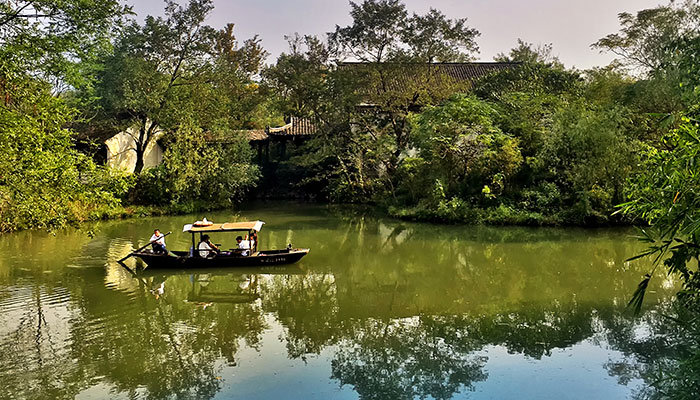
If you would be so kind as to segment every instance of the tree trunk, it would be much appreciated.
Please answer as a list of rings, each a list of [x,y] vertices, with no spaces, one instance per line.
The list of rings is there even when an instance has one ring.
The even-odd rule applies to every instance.
[[[150,127],[147,127],[148,120],[147,117],[142,117],[141,124],[139,128],[139,137],[135,144],[136,162],[134,170],[134,174],[140,174],[144,167],[144,154],[147,148],[150,137]],[[154,125],[151,123],[151,127]]]
[[[136,162],[134,170],[134,174],[139,174],[142,172],[144,165],[144,151],[141,147],[137,145],[136,152]]]

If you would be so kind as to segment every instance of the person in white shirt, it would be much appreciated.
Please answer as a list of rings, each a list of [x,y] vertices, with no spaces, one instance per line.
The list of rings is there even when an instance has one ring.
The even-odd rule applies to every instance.
[[[199,252],[199,256],[203,258],[210,258],[214,257],[219,250],[214,244],[210,242],[208,235],[203,235],[198,247]]]
[[[150,242],[152,242],[152,248],[154,253],[159,254],[167,254],[167,251],[165,243],[164,235],[158,230],[160,229],[155,229],[153,234],[150,239]]]
[[[236,240],[238,244],[238,248],[243,250],[241,253],[242,256],[248,256],[250,248],[251,248],[249,240],[244,240],[241,236],[237,236]]]

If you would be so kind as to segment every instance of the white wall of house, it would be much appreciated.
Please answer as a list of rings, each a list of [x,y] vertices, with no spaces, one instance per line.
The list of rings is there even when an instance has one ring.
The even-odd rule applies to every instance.
[[[126,130],[121,132],[106,140],[105,144],[107,148],[107,159],[106,163],[109,167],[122,170],[128,172],[133,172],[136,164],[136,143],[133,137],[138,137],[138,127],[131,127]],[[144,153],[144,169],[152,168],[162,163],[163,157],[163,150],[156,140],[162,135],[162,131],[158,130]]]

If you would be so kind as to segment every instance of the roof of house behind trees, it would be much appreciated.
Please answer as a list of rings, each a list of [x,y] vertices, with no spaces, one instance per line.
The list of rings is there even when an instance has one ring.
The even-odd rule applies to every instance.
[[[268,134],[271,136],[302,136],[314,134],[316,131],[316,127],[314,123],[310,120],[305,118],[291,117],[289,123],[281,127],[272,128],[272,127],[268,128]]]
[[[224,143],[233,140],[233,136],[241,134],[246,136],[249,141],[262,141],[267,140],[272,137],[280,138],[289,137],[301,137],[315,134],[317,128],[311,120],[297,117],[291,117],[289,123],[279,127],[269,127],[265,129],[239,130],[233,131],[229,134],[219,138],[215,141]]]
[[[442,75],[451,78],[457,83],[472,83],[490,74],[520,66],[520,62],[475,62],[453,63],[378,63],[352,62],[344,62],[339,64],[339,68],[348,70],[359,71],[366,69],[383,69],[391,72],[393,83],[397,86],[402,87],[414,80],[417,74],[424,72],[431,72],[435,75]]]

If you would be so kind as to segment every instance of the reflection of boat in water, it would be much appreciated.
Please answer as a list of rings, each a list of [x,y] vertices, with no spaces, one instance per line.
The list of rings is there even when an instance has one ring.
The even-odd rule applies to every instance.
[[[297,275],[306,274],[308,272],[296,265],[274,265],[272,266],[248,267],[238,267],[235,271],[236,274],[247,274],[251,275],[255,274],[264,275]],[[193,271],[180,268],[167,269],[169,268],[153,269],[147,268],[136,272],[136,275],[142,277],[161,277],[192,275]],[[216,276],[223,275],[230,276],[232,273],[230,268],[204,268],[196,268],[196,273],[200,275],[207,275]]]
[[[295,263],[308,253],[310,249],[290,248],[279,250],[257,250],[257,242],[251,250],[241,249],[231,249],[227,251],[220,251],[216,252],[199,248],[195,241],[195,235],[200,234],[200,244],[205,233],[246,232],[257,233],[265,222],[259,221],[227,223],[216,224],[210,223],[202,227],[195,224],[184,225],[183,232],[192,233],[192,249],[188,251],[174,251],[167,253],[156,253],[149,249],[145,250],[141,249],[130,254],[141,259],[151,268],[179,269],[184,268],[213,268],[251,266],[265,266]]]
[[[228,270],[216,270],[212,273],[201,273],[198,268],[197,273],[190,273],[186,279],[184,274],[178,274],[170,273],[165,270],[155,270],[149,274],[150,280],[146,274],[140,273],[136,275],[144,284],[157,299],[165,294],[165,287],[173,286],[182,288],[183,279],[189,280],[191,287],[184,301],[207,307],[214,304],[223,303],[236,304],[253,302],[262,297],[259,293],[258,275],[245,273],[239,274],[239,269],[232,273]],[[221,272],[229,271],[227,274]]]
[[[250,286],[243,288],[239,286],[236,290],[228,291],[219,291],[211,290],[205,286],[200,286],[199,290],[195,290],[194,283],[192,290],[187,297],[187,302],[198,303],[229,303],[233,304],[246,303],[250,303],[261,297],[257,290],[257,284],[254,282],[252,287]]]

